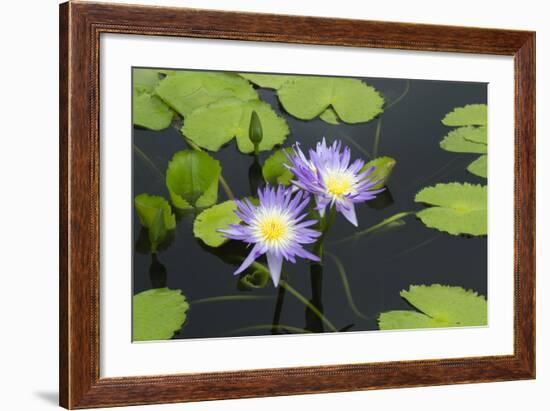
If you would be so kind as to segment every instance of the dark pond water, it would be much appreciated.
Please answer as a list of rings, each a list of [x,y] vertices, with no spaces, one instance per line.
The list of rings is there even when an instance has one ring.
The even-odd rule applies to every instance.
[[[327,256],[322,271],[311,272],[309,263],[301,259],[294,265],[287,262],[283,268],[288,274],[288,283],[322,310],[327,318],[339,329],[345,331],[378,330],[376,319],[380,312],[412,308],[398,293],[412,284],[428,284],[437,283],[461,286],[487,296],[487,237],[452,236],[426,227],[413,216],[404,218],[406,224],[344,243],[332,244],[399,212],[418,210],[424,207],[414,202],[414,195],[424,186],[454,181],[486,184],[486,180],[466,172],[467,165],[478,155],[447,152],[439,148],[439,142],[449,130],[439,121],[453,108],[467,104],[487,102],[487,85],[479,83],[409,80],[410,89],[403,99],[382,114],[381,132],[377,154],[391,156],[397,161],[387,193],[373,204],[361,204],[356,207],[360,227],[356,229],[338,214],[326,242],[326,250],[339,258],[343,265],[355,304],[367,319],[357,316],[350,306],[340,274],[333,260]],[[268,326],[274,322],[318,332],[326,328],[299,300],[287,292],[281,297],[270,281],[264,289],[243,290],[238,287],[239,276],[232,276],[236,266],[223,261],[224,253],[247,252],[231,243],[219,249],[209,249],[192,235],[193,216],[180,218],[172,243],[154,259],[151,255],[133,252],[133,281],[134,293],[161,286],[182,290],[191,304],[187,320],[182,329],[174,338],[203,338],[283,333],[280,329],[273,331]],[[299,141],[308,149],[324,136],[330,141],[341,139],[352,148],[353,158],[366,156],[359,148],[349,143],[349,137],[369,153],[373,154],[377,119],[365,124],[351,125],[330,125],[320,120],[300,121],[286,114],[280,106],[274,91],[259,89],[260,96],[287,120],[291,132],[285,145]],[[158,132],[134,128],[134,143],[163,174],[172,156],[176,151],[189,148],[174,127]],[[251,194],[248,177],[253,158],[239,153],[234,142],[217,152],[211,154],[221,162],[224,175],[236,196],[243,197]],[[133,194],[146,193],[169,197],[164,181],[135,149],[133,159]],[[408,80],[396,79],[364,78],[366,82],[374,86],[390,104],[406,90]],[[193,304],[195,300],[228,295],[258,295],[270,297],[262,300],[205,302]],[[133,218],[133,237],[137,244],[141,227],[135,212]],[[234,332],[240,328],[261,326],[253,330]],[[227,199],[225,193],[220,189],[219,202]],[[263,160],[271,153],[263,153]]]

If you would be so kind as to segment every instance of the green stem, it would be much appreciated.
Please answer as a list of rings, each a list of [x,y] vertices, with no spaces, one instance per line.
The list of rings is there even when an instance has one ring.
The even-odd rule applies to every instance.
[[[290,331],[294,333],[311,333],[310,331],[305,329],[288,325],[278,324],[262,324],[258,325],[239,328],[228,332],[228,335],[234,334],[238,334],[243,332],[259,330],[271,330],[275,329],[280,330],[286,330]]]
[[[343,135],[342,133],[341,138],[345,140],[363,154],[370,159],[372,159],[373,158],[369,152],[360,145],[352,138],[346,135]]]
[[[428,183],[436,177],[442,175],[446,170],[451,169],[451,167],[460,157],[453,157],[452,159],[426,178],[417,179],[410,184],[405,187],[404,190],[407,190],[411,188],[415,188],[424,185]]]
[[[439,234],[426,240],[414,246],[408,248],[396,254],[394,257],[395,258],[405,255],[409,253],[425,246],[429,244],[434,241],[440,237]]]
[[[194,305],[197,304],[215,302],[240,301],[246,301],[263,300],[272,299],[272,296],[265,296],[243,295],[226,295],[220,296],[210,297],[199,299],[189,302]]]
[[[235,197],[227,182],[224,178],[222,174],[220,173],[219,179],[220,185],[221,183],[222,188],[225,192],[229,199],[234,201],[235,199]]]
[[[406,80],[406,85],[405,89],[402,94],[389,104],[385,109],[386,110],[387,110],[395,105],[401,101],[408,93],[410,89],[410,80]]]
[[[229,199],[234,201],[235,197],[227,182],[221,173],[220,172],[219,180],[223,190],[224,190]],[[184,136],[183,136],[188,145],[192,148],[197,151],[203,151],[201,148],[188,138]]]
[[[416,212],[410,211],[408,212],[404,212],[398,213],[364,230],[357,232],[350,236],[341,239],[331,243],[332,244],[340,244],[352,240],[357,239],[363,236],[371,233],[377,230],[402,218],[412,214],[416,214]]]
[[[328,232],[332,225],[334,221],[336,213],[336,209],[334,205],[330,209],[329,213],[325,215],[322,224],[322,234],[318,239],[314,247],[314,253],[322,260],[323,256],[324,246],[324,241]]]
[[[309,302],[305,297],[292,287],[284,280],[280,280],[279,286],[283,287],[289,292],[296,298],[305,305],[324,323],[334,332],[338,332],[335,326],[322,314],[317,307]]]
[[[305,305],[310,308],[311,311],[333,331],[336,332],[338,331],[334,326],[319,310],[319,309],[309,302],[305,297],[292,287],[288,283],[285,279],[287,274],[283,272],[279,284],[280,287],[282,287],[292,294],[292,295]],[[264,265],[255,261],[250,266],[254,268],[269,273],[268,268]]]
[[[164,182],[164,176],[163,174],[154,163],[147,155],[144,151],[139,148],[136,144],[133,144],[133,148],[135,151],[139,156],[150,168],[157,176],[160,180],[160,181]]]
[[[367,317],[363,314],[361,312],[357,307],[354,302],[349,283],[347,277],[345,269],[340,259],[335,255],[327,251],[327,254],[333,261],[336,266],[341,278],[345,293],[350,307],[355,314],[360,318],[367,319]]]
[[[373,147],[373,158],[376,158],[378,155],[380,141],[381,133],[381,128],[382,120],[383,119],[379,118],[376,129]]]

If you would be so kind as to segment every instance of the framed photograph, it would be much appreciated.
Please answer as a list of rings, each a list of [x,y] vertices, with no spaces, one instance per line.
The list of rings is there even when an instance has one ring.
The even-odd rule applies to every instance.
[[[528,379],[535,378],[535,32],[212,11],[191,9],[71,2],[60,5],[60,234],[60,404],[69,409]]]

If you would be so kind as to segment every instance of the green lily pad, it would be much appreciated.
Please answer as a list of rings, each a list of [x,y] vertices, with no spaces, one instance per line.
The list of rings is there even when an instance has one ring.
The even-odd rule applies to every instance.
[[[430,286],[422,285],[414,285],[410,286],[408,291],[403,291],[399,294],[416,308],[424,313],[437,320],[464,326],[472,326],[487,325],[487,303],[484,297],[471,290],[466,290],[461,287],[435,284]]]
[[[167,340],[172,338],[176,331],[180,330],[186,319],[189,306],[184,295],[182,295],[180,290],[171,290],[167,288],[159,288],[145,291],[137,294],[133,296],[133,341]]]
[[[267,183],[274,185],[280,184],[285,185],[289,185],[294,176],[292,172],[284,165],[290,164],[285,153],[291,153],[291,148],[286,148],[275,151],[271,156],[266,159],[262,168],[262,173],[264,178]]]
[[[482,177],[487,178],[487,155],[482,155],[471,163],[470,164],[467,168],[468,171],[475,175]]]
[[[422,189],[415,197],[416,202],[428,204],[433,206],[417,212],[417,217],[428,227],[437,229],[453,235],[465,234],[474,235],[487,235],[487,186],[475,185],[467,183],[455,183],[440,184]]]
[[[366,122],[374,118],[383,111],[384,98],[373,88],[358,79],[304,76],[295,78],[284,83],[278,90],[279,100],[287,112],[296,117],[303,120],[310,120],[322,114],[327,108],[332,107],[340,119],[347,123],[355,123]]]
[[[264,88],[275,89],[279,89],[283,84],[297,76],[288,75],[266,74],[244,73],[240,73],[240,76],[248,80],[252,83],[260,87]]]
[[[441,148],[447,151],[465,153],[478,153],[482,154],[487,153],[487,131],[486,127],[474,127],[468,126],[466,127],[460,127],[449,132],[440,143]]]
[[[148,230],[148,235],[151,246],[151,251],[156,252],[157,248],[166,238],[169,231],[175,229],[176,225],[175,215],[172,212],[170,205],[167,200],[160,196],[154,196],[146,194],[140,194],[134,198],[134,203],[140,223]]]
[[[213,151],[217,151],[224,145],[236,137],[239,150],[244,153],[250,153],[254,151],[254,147],[249,138],[249,125],[252,111],[256,111],[262,125],[263,137],[259,145],[259,151],[272,150],[277,145],[283,143],[289,133],[289,129],[285,120],[276,114],[269,104],[256,100],[246,102],[236,99],[225,99],[204,107],[200,107],[188,116],[181,131],[188,138],[201,147]]]
[[[456,129],[458,130],[462,130],[462,134],[465,139],[472,142],[487,145],[487,126],[476,127],[470,126],[466,126]]]
[[[236,74],[230,73],[200,72],[198,71],[180,71],[167,75],[156,88],[156,93],[164,101],[184,117],[189,116],[195,109],[212,103],[225,98],[235,98],[242,101],[254,100],[258,99],[257,93],[250,84],[250,83]]]
[[[168,165],[166,176],[166,184],[170,194],[172,202],[177,209],[184,210],[189,209],[193,207],[202,208],[211,206],[217,202],[218,190],[218,180],[221,173],[221,167],[218,161],[209,156],[208,153],[191,150],[184,150],[176,153]]]
[[[133,112],[133,124],[142,127],[157,131],[167,128],[171,124],[174,114],[172,110],[157,97],[144,89],[134,87],[133,90],[132,106]]]
[[[132,72],[133,76],[133,86],[150,92],[151,94],[160,81],[160,71],[154,69],[134,68]]]
[[[154,90],[160,79],[160,75],[159,71],[152,69],[141,69],[135,68],[133,71],[133,96],[132,100],[133,114],[133,124],[142,127],[154,130],[161,130],[167,127],[171,124],[174,114],[172,110],[160,99],[154,94]]]
[[[365,165],[361,171],[364,171],[368,169],[373,166],[375,167],[374,171],[369,175],[369,179],[372,179],[373,181],[380,180],[379,183],[372,187],[372,189],[378,189],[383,187],[387,184],[390,177],[396,164],[396,160],[390,157],[382,156],[383,157],[378,157],[370,161]]]
[[[408,291],[404,290],[399,294],[421,312],[409,311],[393,311],[382,313],[379,317],[379,326],[381,330],[416,328],[457,327],[472,326],[487,326],[487,303],[484,297],[471,290],[466,290],[461,287],[435,284],[429,286],[423,285],[411,285]]]
[[[229,240],[221,234],[218,230],[227,228],[230,224],[238,224],[241,220],[235,213],[237,206],[234,201],[227,201],[213,206],[201,212],[194,221],[193,230],[194,235],[210,247],[218,247],[229,241]]]
[[[335,111],[331,108],[329,107],[320,115],[320,119],[329,124],[336,125],[340,124],[340,122],[338,116]]]
[[[440,144],[442,149],[453,152],[487,154],[487,104],[473,104],[462,107],[455,108],[452,112],[448,113],[442,121],[446,126],[460,126],[447,134]],[[487,156],[482,156],[469,165],[467,169],[472,173],[485,178],[487,174]]]
[[[487,104],[471,104],[463,107],[458,107],[444,117],[442,121],[443,124],[449,126],[461,126],[476,125],[483,126],[487,125]]]
[[[401,311],[397,310],[381,313],[379,316],[378,321],[380,330],[389,330],[412,329],[432,328],[449,327],[449,323],[438,321],[424,314],[413,311]]]

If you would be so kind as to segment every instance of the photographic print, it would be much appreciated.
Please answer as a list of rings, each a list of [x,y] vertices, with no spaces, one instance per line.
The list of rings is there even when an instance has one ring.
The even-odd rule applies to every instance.
[[[308,75],[229,72],[137,67],[132,69],[133,149],[133,272],[132,325],[134,342],[185,339],[400,330],[487,326],[487,83],[413,79],[332,77]]]

